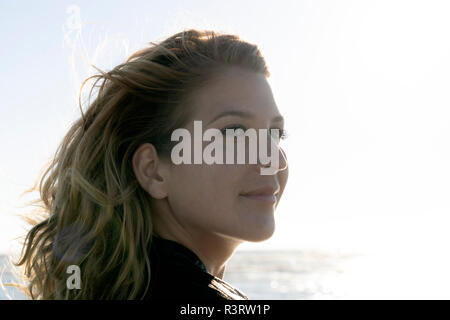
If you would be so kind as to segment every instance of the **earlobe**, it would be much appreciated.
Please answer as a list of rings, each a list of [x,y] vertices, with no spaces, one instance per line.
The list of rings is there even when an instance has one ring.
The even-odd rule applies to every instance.
[[[155,170],[154,174],[152,174],[150,179],[149,180],[147,191],[153,198],[158,199],[162,199],[167,197],[167,179],[161,175],[159,171],[162,171],[160,170]],[[161,169],[161,166],[157,167]]]

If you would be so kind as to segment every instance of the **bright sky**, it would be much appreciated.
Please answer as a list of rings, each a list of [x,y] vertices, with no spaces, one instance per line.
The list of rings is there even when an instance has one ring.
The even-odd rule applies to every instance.
[[[450,36],[450,3],[445,1],[297,1],[228,1],[112,1],[42,2],[18,1],[0,2],[1,71],[0,141],[2,153],[0,161],[0,252],[10,251],[13,238],[23,234],[19,219],[12,215],[18,212],[18,194],[32,184],[44,162],[50,159],[71,121],[80,116],[76,100],[81,80],[93,72],[82,59],[81,54],[101,68],[111,68],[150,41],[158,40],[186,28],[212,29],[234,33],[258,45],[265,56],[271,72],[270,83],[290,136],[284,143],[290,166],[289,183],[276,213],[277,229],[274,236],[268,241],[243,245],[243,249],[289,248],[368,252],[389,252],[393,263],[413,264],[416,258],[442,268],[450,265],[448,256],[450,200]],[[82,29],[74,29],[77,11],[82,22]]]

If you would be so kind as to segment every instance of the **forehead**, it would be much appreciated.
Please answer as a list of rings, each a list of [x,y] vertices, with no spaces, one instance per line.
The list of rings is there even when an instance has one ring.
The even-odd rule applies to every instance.
[[[273,97],[271,89],[264,75],[250,71],[234,68],[216,77],[193,94],[192,101],[192,118],[196,120],[201,120],[208,121],[224,111],[235,110],[243,111],[254,115],[259,118],[266,119],[271,119],[276,116],[280,115],[276,104]]]

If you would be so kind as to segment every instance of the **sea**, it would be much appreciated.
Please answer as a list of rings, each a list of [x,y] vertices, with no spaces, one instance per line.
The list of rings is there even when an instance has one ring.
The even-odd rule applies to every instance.
[[[329,253],[314,251],[285,250],[247,251],[236,251],[227,264],[223,280],[245,293],[249,299],[260,299],[264,300],[271,299],[279,300],[292,299],[296,300],[313,299],[336,299],[345,298],[332,286],[344,271],[342,267],[345,262],[352,259],[356,259],[358,255]],[[17,279],[6,256],[0,254],[0,264],[1,278],[4,283]],[[0,300],[11,299],[27,299],[27,297],[17,289],[3,285],[0,289]]]
[[[226,265],[223,280],[245,293],[250,300],[368,300],[429,299],[450,300],[450,256],[444,251],[415,249],[409,253],[405,250],[396,250],[367,253],[350,253],[339,250],[260,250],[252,251],[246,250],[236,251]],[[8,282],[18,282],[6,256],[0,255],[0,300],[28,299],[25,295],[16,288],[1,285]]]

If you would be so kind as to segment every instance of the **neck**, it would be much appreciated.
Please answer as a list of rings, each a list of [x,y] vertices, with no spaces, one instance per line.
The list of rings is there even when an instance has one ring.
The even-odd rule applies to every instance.
[[[153,222],[154,230],[159,237],[178,242],[196,254],[206,267],[209,273],[218,278],[223,279],[226,263],[231,257],[237,247],[243,241],[201,230],[192,228],[187,228],[178,224],[176,219],[171,219],[172,215],[155,215],[153,217]],[[163,220],[161,216],[165,217]]]
[[[223,277],[227,261],[230,259],[240,242],[212,234],[204,234],[195,238],[187,239],[180,239],[180,243],[181,243],[193,251],[205,265],[209,273],[223,280]]]

